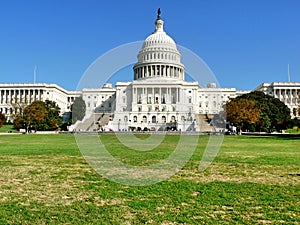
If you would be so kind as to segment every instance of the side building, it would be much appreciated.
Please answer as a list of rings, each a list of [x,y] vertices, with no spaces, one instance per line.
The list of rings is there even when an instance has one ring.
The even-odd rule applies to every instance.
[[[81,92],[75,91],[68,91],[61,87],[56,84],[38,83],[16,83],[14,84],[0,84],[0,112],[5,114],[10,121],[14,120],[13,119],[13,115],[18,113],[22,110],[28,105],[37,100],[44,101],[48,100],[55,101],[60,108],[62,114],[71,111],[71,105],[76,97],[81,96]]]
[[[300,118],[300,82],[274,82],[270,83],[263,83],[253,90],[260,91],[261,91],[278,99],[287,105],[290,110],[292,119],[293,118]]]

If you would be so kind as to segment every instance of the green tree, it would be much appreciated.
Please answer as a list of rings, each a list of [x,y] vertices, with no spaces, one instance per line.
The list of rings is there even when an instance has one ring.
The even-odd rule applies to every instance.
[[[74,124],[77,120],[81,121],[84,118],[86,110],[86,106],[85,101],[81,98],[83,97],[76,97],[71,107],[72,115],[72,120]]]
[[[56,102],[48,100],[46,100],[44,104],[45,108],[47,112],[45,118],[38,124],[37,129],[40,130],[56,130],[62,123],[62,118],[60,115],[60,109]]]
[[[6,118],[4,114],[0,112],[0,129],[6,121]]]
[[[226,117],[227,121],[228,121],[236,126],[240,127],[243,130],[250,127],[250,125],[257,123],[259,119],[260,111],[259,109],[255,107],[255,102],[251,100],[238,98],[234,98],[236,99],[232,99],[226,103],[225,108],[226,106]]]

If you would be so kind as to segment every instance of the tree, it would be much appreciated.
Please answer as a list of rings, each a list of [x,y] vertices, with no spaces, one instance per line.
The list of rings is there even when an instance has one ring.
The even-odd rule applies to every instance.
[[[62,123],[62,118],[60,115],[60,109],[58,105],[54,101],[46,100],[44,103],[45,108],[47,112],[45,118],[38,124],[37,129],[40,130],[56,130]]]
[[[290,111],[288,107],[282,102],[278,99],[259,91],[255,91],[247,94],[242,95],[236,98],[242,99],[246,99],[255,101],[255,107],[259,109],[260,111],[260,122],[255,125],[255,129],[258,131],[269,131],[272,129],[274,129],[278,131],[281,130],[286,129],[291,118],[290,115]]]
[[[228,121],[236,126],[240,127],[242,130],[246,128],[249,128],[250,125],[257,123],[259,119],[260,111],[259,109],[255,107],[255,102],[251,100],[238,98],[234,98],[236,99],[232,99],[226,103],[225,108],[226,106],[226,117],[227,121]]]
[[[243,127],[252,131],[268,131],[275,130],[279,131],[287,128],[290,122],[290,111],[288,107],[282,102],[278,99],[259,91],[255,91],[237,97],[237,98],[231,100],[226,104],[227,120],[233,123],[243,125]],[[253,102],[249,105],[246,104],[246,102]],[[242,122],[244,116],[244,122]],[[251,122],[251,116],[253,120]],[[241,101],[244,102],[242,105]]]
[[[81,121],[84,118],[86,110],[86,106],[85,101],[81,98],[83,97],[76,97],[71,107],[72,113],[72,120],[74,124],[77,120]]]
[[[60,126],[62,122],[62,118],[60,115],[60,109],[58,105],[54,101],[46,100],[45,102],[39,101],[35,101],[26,107],[24,108],[23,113],[19,112],[21,113],[15,115],[14,124],[14,128],[17,129],[24,128],[28,131],[29,128],[32,127],[36,130],[55,130]]]
[[[10,104],[13,110],[12,110],[14,114],[13,117],[14,119],[20,116],[21,115],[23,115],[24,110],[29,104],[27,100],[28,99],[23,98],[19,98],[16,97],[12,98],[12,99]]]
[[[4,114],[0,112],[0,129],[6,121],[6,118]]]
[[[23,128],[24,130],[25,128],[25,122],[23,116],[24,115],[17,114],[14,119],[13,122],[14,129],[18,130]]]
[[[37,130],[38,124],[45,119],[45,118],[47,114],[47,110],[45,106],[45,103],[41,101],[35,101],[32,103],[24,109],[23,118],[23,122],[25,123],[26,131],[28,131],[31,126],[34,127],[35,130]]]

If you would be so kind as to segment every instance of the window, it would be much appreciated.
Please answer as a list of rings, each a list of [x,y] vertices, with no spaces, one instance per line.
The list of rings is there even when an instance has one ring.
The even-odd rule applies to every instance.
[[[152,123],[156,123],[156,116],[152,116]]]
[[[145,116],[143,116],[143,123],[146,123],[147,121],[147,117]]]
[[[166,117],[164,116],[162,116],[162,122],[165,123],[166,123]]]
[[[172,116],[171,118],[171,122],[175,122],[175,116]]]
[[[158,104],[158,97],[155,98],[155,103]]]
[[[133,119],[134,122],[137,122],[137,116],[134,116]]]

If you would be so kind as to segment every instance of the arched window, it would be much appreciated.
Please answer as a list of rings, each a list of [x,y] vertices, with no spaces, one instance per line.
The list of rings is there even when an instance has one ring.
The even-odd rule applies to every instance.
[[[166,117],[164,116],[162,116],[162,123],[166,123]]]
[[[171,118],[171,122],[175,122],[175,116],[172,116]]]
[[[143,116],[143,122],[146,123],[147,121],[147,117],[145,116]]]
[[[134,122],[137,122],[137,116],[134,116],[133,119]]]
[[[156,123],[156,116],[152,116],[152,123]]]

